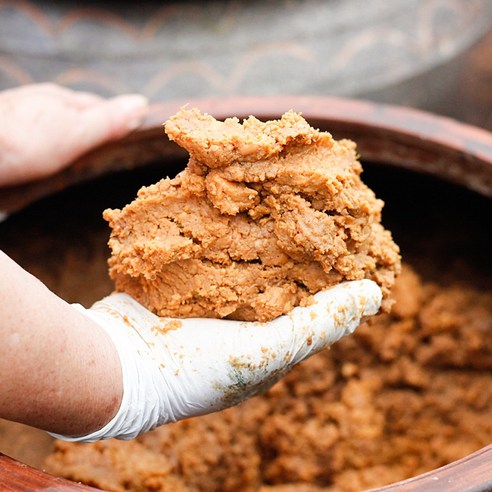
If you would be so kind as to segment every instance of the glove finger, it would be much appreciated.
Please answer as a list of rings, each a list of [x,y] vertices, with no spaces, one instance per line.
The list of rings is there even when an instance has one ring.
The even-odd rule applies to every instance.
[[[271,379],[271,385],[296,364],[310,356],[328,347],[343,337],[353,333],[363,318],[377,313],[381,304],[382,294],[378,285],[370,280],[361,280],[344,283],[316,294],[310,306],[294,308],[288,315],[282,316],[268,323],[241,323],[234,328],[225,326],[222,335],[225,345],[229,340],[228,347],[224,347],[228,356],[228,362],[235,379],[251,385],[262,385]]]
[[[310,306],[296,308],[287,316],[281,317],[272,322],[279,334],[279,340],[283,340],[281,346],[286,347],[285,339],[290,340],[292,344],[283,355],[293,365],[318,352],[330,346],[345,336],[352,334],[364,318],[376,314],[379,310],[382,298],[381,290],[375,282],[368,280],[346,282],[316,294]]]
[[[344,336],[354,332],[363,317],[377,314],[381,303],[381,290],[374,282],[366,280],[348,282],[316,294],[311,306],[295,308],[292,312],[269,323],[238,322],[225,320],[197,319],[180,320],[180,328],[167,333],[167,347],[183,347],[173,354],[167,353],[167,364],[172,357],[181,369],[185,369],[184,375],[193,373],[196,382],[200,380],[201,391],[195,385],[194,394],[203,392],[204,402],[211,393],[219,396],[213,406],[217,409],[235,404],[253,395],[263,392],[289,371],[297,363],[331,345]]]

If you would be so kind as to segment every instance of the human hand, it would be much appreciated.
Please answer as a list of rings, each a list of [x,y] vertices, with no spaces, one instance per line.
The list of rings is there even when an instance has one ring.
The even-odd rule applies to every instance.
[[[49,83],[22,86],[0,92],[0,186],[19,184],[45,177],[58,171],[89,150],[105,142],[121,138],[138,126],[147,112],[148,102],[142,95],[124,95],[106,99],[91,93],[74,91]]]
[[[352,333],[364,317],[376,314],[381,304],[381,292],[378,285],[368,279],[344,283],[314,295],[314,303],[307,307],[297,307],[288,314],[267,323],[247,322],[211,319],[169,319],[156,316],[126,294],[117,293],[104,298],[89,309],[79,308],[107,332],[117,349],[120,358],[123,376],[123,400],[115,417],[103,428],[87,436],[72,438],[57,435],[63,439],[89,442],[109,438],[131,439],[162,424],[209,413],[229,407],[266,390],[299,362],[331,345],[343,337]]]

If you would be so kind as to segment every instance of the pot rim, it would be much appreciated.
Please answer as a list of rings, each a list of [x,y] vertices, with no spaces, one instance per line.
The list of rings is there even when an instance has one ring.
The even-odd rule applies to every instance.
[[[0,189],[0,221],[45,196],[112,171],[133,168],[163,157],[175,157],[180,155],[180,148],[165,137],[162,126],[165,120],[176,113],[181,106],[197,107],[219,119],[231,116],[245,118],[252,114],[261,119],[277,118],[290,109],[299,112],[314,125],[319,124],[333,132],[336,138],[350,138],[356,142],[362,159],[408,168],[415,171],[428,173],[464,186],[479,193],[492,198],[492,132],[446,117],[408,107],[378,103],[365,100],[334,97],[300,96],[250,96],[183,100],[152,104],[146,119],[140,128],[121,140],[109,143],[95,149],[75,161],[72,165],[49,177],[36,182]]]

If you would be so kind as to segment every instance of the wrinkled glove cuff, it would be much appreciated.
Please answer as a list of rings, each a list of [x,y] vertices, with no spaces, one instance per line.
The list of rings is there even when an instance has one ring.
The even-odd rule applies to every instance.
[[[72,305],[77,309],[90,318],[105,330],[117,349],[121,365],[123,384],[123,395],[120,407],[115,416],[102,428],[86,436],[66,436],[50,433],[56,438],[67,441],[93,442],[106,439],[115,438],[126,440],[132,439],[150,430],[163,423],[160,417],[160,398],[153,383],[154,372],[149,361],[149,349],[145,342],[122,317],[120,323],[115,326],[114,319],[106,317],[103,313],[77,305]]]

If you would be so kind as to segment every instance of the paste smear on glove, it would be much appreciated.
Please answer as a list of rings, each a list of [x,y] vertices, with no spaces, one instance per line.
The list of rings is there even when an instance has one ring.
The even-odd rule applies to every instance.
[[[362,168],[357,158],[355,144],[348,140],[335,141],[330,134],[313,128],[298,113],[287,112],[279,120],[262,122],[252,116],[242,123],[236,118],[219,121],[194,109],[182,109],[165,123],[166,134],[189,152],[190,157],[187,167],[173,179],[166,178],[151,186],[140,189],[137,198],[121,210],[105,210],[104,216],[112,229],[109,244],[111,248],[110,272],[117,290],[127,293],[158,315],[176,317],[215,317],[245,320],[267,321],[309,302],[311,294],[342,281],[369,278],[380,284],[384,296],[383,309],[388,309],[391,303],[389,293],[400,268],[399,249],[381,223],[382,202],[360,179]]]

